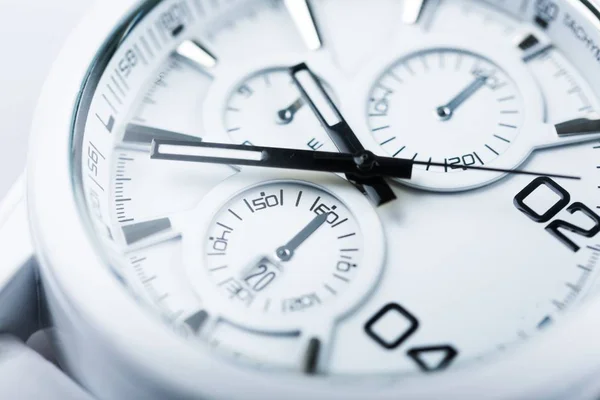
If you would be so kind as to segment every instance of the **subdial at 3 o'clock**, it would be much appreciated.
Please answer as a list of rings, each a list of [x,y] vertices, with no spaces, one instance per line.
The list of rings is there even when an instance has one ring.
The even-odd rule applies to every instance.
[[[424,165],[415,167],[432,172],[455,172],[458,165],[487,165],[506,152],[518,135],[523,118],[523,101],[518,87],[508,74],[493,62],[475,53],[459,50],[441,48],[414,53],[397,61],[380,76],[371,91],[368,106],[369,127],[375,139],[386,153],[392,156],[446,164],[443,166]]]
[[[300,91],[286,68],[274,68],[261,71],[247,78],[234,89],[227,100],[224,119],[226,129],[230,138],[234,143],[304,149],[308,150],[335,151],[335,148],[317,120],[301,96]],[[331,94],[330,87],[324,84],[327,89]]]

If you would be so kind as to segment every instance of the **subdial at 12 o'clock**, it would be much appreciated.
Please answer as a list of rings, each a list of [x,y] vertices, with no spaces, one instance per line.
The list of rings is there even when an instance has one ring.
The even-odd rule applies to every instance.
[[[274,68],[260,71],[248,77],[232,91],[227,101],[224,119],[226,129],[230,138],[234,143],[304,149],[308,150],[335,151],[335,148],[317,120],[303,99],[287,68]],[[324,84],[327,89],[331,92],[330,88]]]
[[[493,62],[472,52],[444,48],[421,51],[400,59],[385,71],[373,86],[368,105],[369,128],[384,152],[392,156],[446,164],[442,166],[423,165],[415,167],[431,172],[455,172],[458,165],[488,165],[507,151],[518,135],[523,116],[523,103],[519,89],[511,77]]]

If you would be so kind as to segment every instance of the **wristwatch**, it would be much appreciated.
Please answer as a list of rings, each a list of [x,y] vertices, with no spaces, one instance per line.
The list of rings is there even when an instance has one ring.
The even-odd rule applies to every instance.
[[[64,399],[594,399],[600,394],[600,300],[599,295],[600,231],[600,9],[594,0],[106,0],[97,3],[68,40],[44,87],[35,116],[27,170],[0,208],[0,397]],[[44,336],[56,355],[45,358],[32,349],[32,334]]]

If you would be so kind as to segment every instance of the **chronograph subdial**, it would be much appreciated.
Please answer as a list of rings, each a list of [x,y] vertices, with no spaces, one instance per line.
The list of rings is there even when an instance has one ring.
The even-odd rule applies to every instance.
[[[354,187],[335,175],[303,174],[276,175],[262,171],[258,173],[245,172],[226,181],[222,190],[208,195],[195,213],[199,228],[184,237],[184,250],[188,273],[192,284],[201,298],[214,297],[213,308],[210,312],[249,328],[261,330],[295,330],[306,326],[304,322],[316,318],[328,325],[352,310],[375,287],[381,271],[384,254],[382,229],[379,220],[366,199]],[[369,244],[367,247],[364,231],[369,228]],[[309,181],[301,177],[313,176]]]
[[[384,72],[372,87],[368,104],[368,120],[371,133],[384,152],[391,156],[444,164],[444,166],[423,165],[417,168],[430,173],[450,173],[462,171],[457,165],[488,165],[504,154],[517,139],[523,124],[524,105],[520,89],[511,76],[494,62],[476,53],[459,50],[440,48],[413,53],[399,60]]]
[[[326,304],[329,299],[344,291],[354,280],[362,258],[364,244],[356,222],[348,209],[337,199],[325,192],[306,185],[291,183],[274,183],[257,187],[244,192],[233,199],[217,213],[209,231],[209,236],[205,241],[206,267],[220,289],[229,299],[246,307],[272,313],[292,313]],[[259,236],[257,242],[247,239]],[[344,240],[338,238],[344,236]]]
[[[274,68],[262,70],[250,76],[235,87],[226,100],[226,106],[224,112],[224,127],[233,143],[258,145],[265,144],[311,150],[334,151],[335,148],[303,99],[287,68]],[[324,83],[325,87],[331,93],[331,89]]]

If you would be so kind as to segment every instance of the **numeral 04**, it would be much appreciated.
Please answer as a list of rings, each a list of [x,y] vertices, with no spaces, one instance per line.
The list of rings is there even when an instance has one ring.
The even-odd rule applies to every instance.
[[[550,178],[544,177],[540,177],[535,179],[520,192],[517,195],[514,199],[514,203],[517,208],[535,222],[540,223],[546,223],[553,219],[557,214],[568,206],[566,209],[570,214],[581,213],[591,220],[594,224],[591,228],[586,229],[568,222],[558,219],[551,221],[544,229],[575,253],[581,248],[577,244],[565,235],[561,230],[565,230],[587,238],[591,238],[597,235],[600,231],[600,218],[597,214],[584,204],[579,202],[574,202],[569,207],[570,199],[570,194],[562,187]],[[526,204],[525,200],[541,186],[545,186],[560,197],[557,201],[541,215]]]
[[[405,308],[397,303],[389,303],[382,308],[372,317],[367,321],[364,327],[365,333],[379,345],[387,350],[392,351],[398,348],[414,334],[416,333],[419,327],[419,320]],[[451,345],[447,344],[442,344],[438,345],[433,345],[413,347],[408,350],[405,354],[424,372],[434,372],[443,370],[450,366],[451,364],[458,355],[458,351]]]

